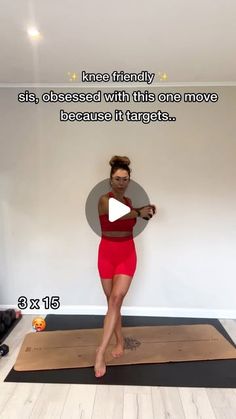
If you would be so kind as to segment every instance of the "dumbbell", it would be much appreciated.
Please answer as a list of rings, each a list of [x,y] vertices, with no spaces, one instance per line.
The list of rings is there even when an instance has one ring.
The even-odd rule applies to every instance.
[[[4,344],[0,346],[0,358],[4,356],[9,352],[9,348],[8,345]]]

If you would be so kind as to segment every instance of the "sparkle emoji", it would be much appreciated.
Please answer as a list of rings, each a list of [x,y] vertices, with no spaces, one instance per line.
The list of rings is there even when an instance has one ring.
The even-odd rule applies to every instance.
[[[45,318],[40,317],[36,317],[38,318],[33,319],[32,324],[33,327],[37,332],[42,331],[46,328],[46,323],[44,319]]]
[[[78,77],[76,73],[74,71],[73,73],[69,72],[67,74],[69,77],[69,81],[75,81],[77,78]]]
[[[158,72],[158,74],[161,82],[162,81],[166,81],[168,77],[167,73],[165,71],[164,73]]]

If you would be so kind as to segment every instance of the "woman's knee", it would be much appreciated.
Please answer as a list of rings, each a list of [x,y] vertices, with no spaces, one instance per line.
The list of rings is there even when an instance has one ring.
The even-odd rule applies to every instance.
[[[120,293],[111,293],[109,297],[108,298],[108,306],[111,307],[120,308],[122,304],[124,297],[124,295]]]

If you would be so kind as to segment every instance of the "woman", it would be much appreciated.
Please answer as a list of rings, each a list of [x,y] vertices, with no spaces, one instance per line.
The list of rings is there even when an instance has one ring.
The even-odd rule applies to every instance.
[[[100,197],[98,205],[99,216],[101,225],[102,235],[98,253],[98,268],[103,289],[106,295],[108,306],[108,310],[104,320],[104,326],[102,340],[96,351],[96,357],[94,369],[96,377],[102,377],[106,371],[106,367],[104,358],[105,352],[114,331],[116,339],[116,345],[112,352],[113,357],[118,357],[122,355],[124,350],[124,339],[122,335],[120,310],[124,298],[130,286],[136,267],[136,251],[132,232],[138,216],[149,220],[156,211],[155,205],[149,205],[139,208],[133,208],[131,200],[124,195],[130,180],[130,161],[128,157],[113,156],[110,162],[111,167],[110,178],[110,182],[112,191]],[[108,203],[110,196],[130,207],[131,211],[126,215],[111,223],[108,218]]]

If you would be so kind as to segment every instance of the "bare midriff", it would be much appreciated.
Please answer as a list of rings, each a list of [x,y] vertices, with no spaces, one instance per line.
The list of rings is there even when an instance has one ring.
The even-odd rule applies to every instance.
[[[133,234],[129,231],[102,231],[102,233],[104,236],[111,237],[127,237]]]

